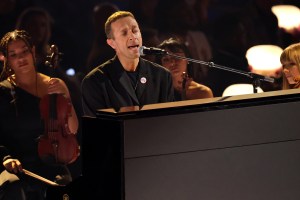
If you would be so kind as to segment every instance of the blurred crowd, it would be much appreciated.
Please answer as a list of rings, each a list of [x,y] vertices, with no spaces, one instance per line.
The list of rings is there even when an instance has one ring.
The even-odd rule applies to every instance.
[[[33,0],[29,1],[19,0],[0,0],[0,36],[16,28],[26,29],[35,39],[37,50],[38,62],[44,62],[47,50],[51,44],[56,44],[61,52],[60,70],[63,77],[68,71],[71,86],[80,90],[80,83],[84,74],[113,56],[114,52],[106,43],[106,37],[104,31],[104,23],[108,16],[117,10],[127,10],[132,12],[139,22],[143,37],[143,45],[153,47],[158,45],[166,39],[174,37],[184,41],[190,52],[190,58],[202,61],[209,62],[243,71],[249,71],[249,65],[245,56],[247,49],[255,45],[264,44],[271,44],[284,48],[300,39],[296,36],[286,32],[278,27],[278,20],[271,10],[272,5],[283,4],[291,4],[299,7],[299,1],[295,0],[245,0],[241,1],[233,0],[112,0],[103,1],[97,0],[82,1],[78,0],[73,1],[61,0],[43,1]],[[221,96],[225,88],[231,84],[241,82],[252,82],[248,77],[196,63],[192,63],[193,66],[190,71],[191,75],[195,81],[208,86],[212,89],[214,96]],[[277,79],[272,85],[266,83],[262,85],[265,91],[280,89],[280,71]],[[155,62],[155,57],[150,55],[147,59]],[[40,68],[43,72],[48,69]],[[73,73],[67,69],[74,69]]]

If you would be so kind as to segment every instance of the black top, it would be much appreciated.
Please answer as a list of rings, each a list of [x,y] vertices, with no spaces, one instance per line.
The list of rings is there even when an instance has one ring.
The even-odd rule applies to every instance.
[[[65,174],[58,165],[44,162],[39,158],[38,149],[39,137],[44,134],[44,126],[39,107],[40,98],[37,97],[18,87],[13,86],[6,80],[0,83],[0,155],[1,163],[6,158],[10,156],[20,160],[24,169],[26,169],[43,177],[54,180],[56,175],[63,173]],[[0,171],[4,170],[2,163],[0,166]]]
[[[118,58],[116,56],[96,68],[86,75],[82,82],[82,94],[83,110],[85,115],[90,116],[96,116],[96,112],[98,109],[113,108],[117,111],[122,107],[131,106],[138,106],[142,107],[143,105],[167,102],[170,102],[174,100],[174,94],[171,75],[169,71],[160,65],[153,63],[142,58],[139,59],[137,81],[136,86],[132,85],[131,79],[122,66]]]

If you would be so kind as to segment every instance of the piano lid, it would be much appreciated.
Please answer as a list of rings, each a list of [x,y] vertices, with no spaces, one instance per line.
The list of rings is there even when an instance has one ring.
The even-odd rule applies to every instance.
[[[116,119],[129,118],[148,117],[168,115],[175,114],[196,112],[200,112],[223,109],[230,109],[240,107],[245,107],[261,105],[270,104],[291,102],[300,100],[300,89],[291,89],[287,90],[283,90],[267,92],[251,94],[239,95],[232,96],[201,99],[180,101],[164,103],[152,104],[145,105],[141,107],[137,106],[123,107],[118,110],[112,108],[106,109],[101,109],[97,110],[96,114],[98,118],[111,118]]]

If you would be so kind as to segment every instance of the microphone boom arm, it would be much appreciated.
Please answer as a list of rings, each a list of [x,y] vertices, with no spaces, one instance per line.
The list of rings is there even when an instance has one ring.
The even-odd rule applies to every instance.
[[[268,77],[254,73],[250,72],[247,72],[224,66],[216,64],[212,62],[207,62],[189,58],[187,57],[181,56],[167,52],[166,51],[166,55],[174,57],[181,59],[185,59],[191,62],[200,64],[215,68],[221,69],[227,71],[233,72],[239,74],[244,75],[252,79],[254,79],[253,81],[254,93],[257,93],[257,87],[261,86],[260,85],[260,81],[271,82],[269,83],[274,83],[274,78]]]

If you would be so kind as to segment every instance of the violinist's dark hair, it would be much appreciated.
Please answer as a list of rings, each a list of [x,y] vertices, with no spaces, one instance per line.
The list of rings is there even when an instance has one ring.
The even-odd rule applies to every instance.
[[[189,57],[190,54],[188,48],[184,42],[181,39],[172,37],[170,38],[165,40],[157,46],[162,49],[167,49],[171,51],[173,53],[183,52],[185,55],[185,57]]]
[[[33,53],[32,51],[33,47],[33,43],[30,36],[26,31],[22,30],[17,30],[16,28],[16,30],[6,33],[2,38],[0,42],[0,50],[1,54],[5,57],[2,71],[0,77],[0,81],[4,80],[8,77],[12,75],[14,73],[12,69],[9,67],[8,62],[8,46],[10,42],[18,40],[23,40],[28,47],[31,53]]]

